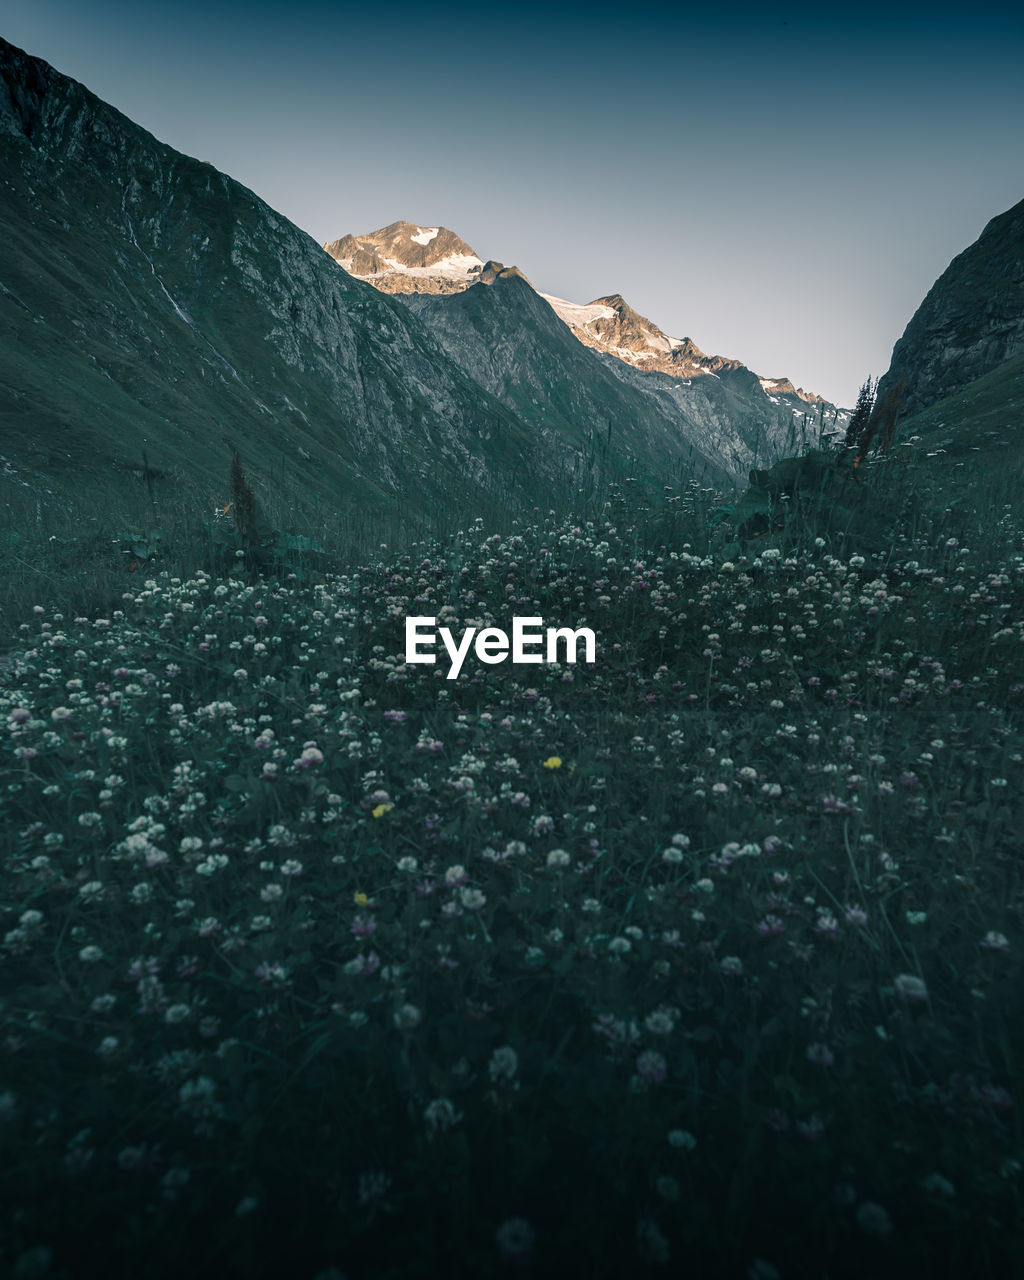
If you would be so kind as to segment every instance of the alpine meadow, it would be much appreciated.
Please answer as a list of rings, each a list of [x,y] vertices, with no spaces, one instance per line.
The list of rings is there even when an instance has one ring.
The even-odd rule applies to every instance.
[[[648,319],[617,291],[564,299],[568,286],[486,256],[445,226],[393,220],[375,231],[347,220],[317,240],[211,163],[179,153],[43,59],[0,39],[0,1271],[19,1280],[434,1280],[1005,1278],[1024,1274],[1024,420],[1024,201],[989,217],[935,280],[882,370],[847,407],[810,376],[706,352],[673,321]]]

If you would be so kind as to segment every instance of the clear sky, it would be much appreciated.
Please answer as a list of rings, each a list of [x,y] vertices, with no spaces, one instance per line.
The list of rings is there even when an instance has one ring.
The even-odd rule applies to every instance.
[[[162,140],[231,174],[321,242],[402,219],[452,228],[486,258],[518,265],[541,290],[581,303],[614,291],[673,336],[689,336],[706,351],[737,357],[764,376],[784,376],[849,406],[865,376],[885,372],[893,344],[934,280],[991,218],[1024,198],[1024,7],[1007,4],[857,5],[648,3],[479,6],[393,0],[357,7],[314,0],[145,3],[134,0],[0,0],[0,34],[82,82]]]

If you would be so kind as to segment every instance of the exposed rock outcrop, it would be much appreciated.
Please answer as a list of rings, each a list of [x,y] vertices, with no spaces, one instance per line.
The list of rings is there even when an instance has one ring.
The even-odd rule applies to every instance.
[[[1024,350],[1024,200],[988,223],[978,240],[956,257],[934,284],[894,348],[890,365],[879,386],[880,399],[903,382],[901,414],[911,415],[948,396]]]

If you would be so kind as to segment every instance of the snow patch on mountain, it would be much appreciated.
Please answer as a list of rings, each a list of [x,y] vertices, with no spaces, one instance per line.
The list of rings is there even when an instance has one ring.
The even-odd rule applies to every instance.
[[[662,334],[653,332],[645,329],[643,332],[643,336],[648,345],[658,352],[667,354],[672,350],[672,346],[666,336]]]
[[[401,274],[418,279],[428,279],[434,277],[463,281],[469,284],[484,266],[483,261],[474,255],[452,254],[428,266],[408,266],[391,257],[383,258],[384,268],[361,278],[372,280],[379,275]]]
[[[538,295],[550,304],[562,321],[571,327],[583,328],[599,320],[612,320],[616,314],[613,308],[599,304],[581,305],[542,292]]]

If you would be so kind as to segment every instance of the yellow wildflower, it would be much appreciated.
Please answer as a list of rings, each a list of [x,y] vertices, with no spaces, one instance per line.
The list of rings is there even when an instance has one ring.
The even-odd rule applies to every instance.
[[[366,907],[369,901],[368,896],[362,892],[356,892],[354,895],[354,902],[357,906]]]
[[[372,815],[375,819],[390,811],[394,806],[388,803],[380,803],[372,811]]]
[[[560,768],[563,762],[560,756],[551,756],[543,762],[543,767],[554,770]]]

